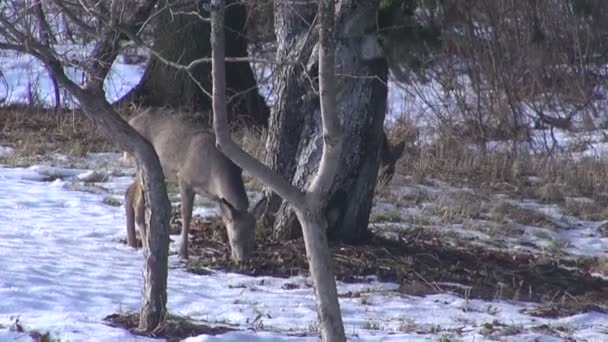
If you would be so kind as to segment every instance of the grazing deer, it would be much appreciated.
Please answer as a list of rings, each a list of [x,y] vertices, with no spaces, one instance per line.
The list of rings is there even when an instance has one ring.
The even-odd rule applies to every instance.
[[[232,259],[239,262],[249,258],[254,248],[255,240],[254,234],[255,226],[255,217],[248,211],[249,203],[242,179],[242,170],[216,148],[214,134],[189,123],[173,115],[154,112],[145,112],[129,119],[129,124],[152,144],[160,160],[163,173],[169,182],[177,182],[180,191],[182,223],[180,257],[188,259],[188,238],[195,194],[202,195],[219,202],[223,221],[227,229]],[[141,184],[136,185],[132,184],[125,195],[125,208],[127,215],[127,236],[134,235],[134,224],[136,220],[141,232],[146,230],[143,226],[143,188]]]

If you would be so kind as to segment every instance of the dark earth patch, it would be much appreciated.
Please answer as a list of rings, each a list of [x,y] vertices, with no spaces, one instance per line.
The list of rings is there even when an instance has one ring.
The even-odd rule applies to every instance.
[[[585,259],[575,260],[558,260],[526,253],[497,251],[464,244],[459,246],[444,243],[436,236],[420,230],[404,233],[397,239],[390,239],[374,235],[368,243],[356,245],[340,243],[330,243],[337,279],[344,282],[364,282],[369,280],[368,276],[376,276],[379,280],[399,283],[401,292],[408,295],[421,295],[448,292],[467,297],[487,300],[506,299],[525,300],[551,305],[552,310],[546,311],[546,315],[554,317],[556,311],[570,314],[594,309],[600,311],[608,309],[608,281],[592,276],[589,269],[594,262]],[[256,251],[251,259],[239,266],[231,261],[225,229],[219,218],[197,219],[192,222],[191,259],[184,265],[189,272],[206,275],[209,269],[227,271],[256,276],[262,275],[284,277],[309,274],[303,240],[277,241],[260,233],[256,241]],[[580,304],[592,302],[594,306]],[[542,315],[544,311],[539,309],[538,315]]]
[[[176,342],[186,338],[203,334],[212,335],[218,335],[237,330],[230,327],[217,325],[213,326],[196,323],[186,318],[169,315],[164,326],[160,331],[153,334],[140,331],[137,329],[139,322],[139,313],[135,312],[129,312],[127,313],[117,313],[106,316],[104,319],[110,326],[123,328],[136,335],[158,338],[164,338],[168,341],[172,342]]]

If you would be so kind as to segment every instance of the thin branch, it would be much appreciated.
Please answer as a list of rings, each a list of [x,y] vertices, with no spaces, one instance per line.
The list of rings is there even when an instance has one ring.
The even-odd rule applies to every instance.
[[[212,20],[209,18],[204,17],[197,11],[171,11],[172,15],[176,15],[193,16],[197,18],[201,21],[204,22],[209,22]]]
[[[43,45],[47,45],[54,44],[57,42],[55,37],[47,20],[46,21],[46,16],[42,7],[42,0],[37,0],[34,4],[34,11],[37,18],[39,22],[40,28],[39,26],[41,38],[40,38]]]
[[[110,26],[107,31],[103,34],[99,42],[94,49],[91,55],[92,62],[87,69],[90,73],[90,78],[86,87],[91,87],[102,88],[104,79],[109,71],[114,60],[118,54],[119,32],[116,28]],[[146,18],[150,15],[158,0],[146,0],[141,2],[139,6],[135,9],[134,14],[126,20],[124,25],[118,27],[134,27],[138,29],[140,25],[144,23]],[[100,19],[103,21],[109,22],[107,18],[101,14],[98,14]],[[94,11],[90,10],[95,13],[100,13]]]
[[[209,97],[209,98],[213,98],[212,94],[208,92],[197,78],[195,77],[194,76],[189,69],[186,69],[185,71],[193,82],[198,86],[199,90]]]
[[[90,36],[96,36],[97,34],[96,30],[92,27],[88,25],[83,21],[69,9],[65,5],[63,1],[59,0],[52,0],[60,9],[62,13],[66,14],[71,20],[79,26],[82,31]]]
[[[53,42],[56,43],[56,40],[52,33],[50,26],[46,18],[44,11],[42,7],[42,0],[37,0],[34,4],[34,8],[35,14],[39,22],[40,39],[43,46],[49,47]],[[58,113],[61,105],[60,87],[56,78],[51,70],[47,68],[49,73],[49,76],[53,85],[55,102],[55,113]]]
[[[149,24],[149,23],[162,13],[165,10],[170,7],[169,6],[167,2],[164,6],[153,13],[147,17],[145,21],[144,21],[136,34],[138,37],[142,35],[144,30]]]

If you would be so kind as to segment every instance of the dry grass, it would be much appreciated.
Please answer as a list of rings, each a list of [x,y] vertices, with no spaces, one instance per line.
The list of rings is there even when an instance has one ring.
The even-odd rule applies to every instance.
[[[0,145],[15,147],[16,153],[12,156],[5,159],[7,163],[15,165],[25,164],[42,159],[50,153],[60,153],[75,156],[82,156],[89,152],[116,150],[114,145],[100,135],[91,121],[85,118],[82,113],[64,111],[56,113],[48,109],[20,106],[0,107]]]
[[[422,206],[421,215],[438,217],[442,223],[462,223],[469,219],[479,219],[487,209],[488,198],[477,192],[470,190],[460,190],[444,193],[435,200],[425,204]]]
[[[513,222],[524,225],[540,227],[556,228],[555,223],[547,217],[544,213],[512,204],[506,201],[500,201],[492,207],[491,214],[493,219],[499,222]]]
[[[597,257],[590,263],[589,270],[592,273],[596,273],[600,274],[605,277],[608,276],[608,257]]]
[[[536,190],[536,197],[540,199],[541,201],[549,203],[559,203],[565,200],[564,190],[564,186],[560,184],[549,183],[541,186]]]
[[[563,211],[568,215],[575,216],[581,218],[585,220],[594,221],[602,221],[608,219],[608,209],[603,205],[594,200],[588,199],[584,199],[568,198],[562,206]]]
[[[387,222],[391,223],[395,223],[403,221],[402,214],[400,211],[394,210],[387,210],[389,211],[384,211],[376,213],[373,213],[370,217],[370,223],[383,223]]]
[[[60,342],[60,339],[55,338],[48,332],[43,332],[33,329],[31,329],[23,325],[18,316],[11,324],[8,328],[11,331],[22,333],[28,335],[33,341],[42,342]],[[1,329],[6,327],[0,326]]]
[[[421,180],[431,177],[449,182],[458,186],[467,186],[476,189],[492,189],[523,197],[531,197],[544,202],[562,204],[566,196],[581,196],[594,199],[601,205],[608,205],[608,160],[592,157],[580,157],[565,153],[556,153],[549,155],[520,153],[516,154],[500,151],[483,151],[447,134],[439,134],[440,138],[428,143],[419,143],[418,146],[406,149],[406,155],[400,161],[397,168],[399,173]],[[408,127],[400,129],[408,133]],[[396,128],[391,132],[399,132]]]

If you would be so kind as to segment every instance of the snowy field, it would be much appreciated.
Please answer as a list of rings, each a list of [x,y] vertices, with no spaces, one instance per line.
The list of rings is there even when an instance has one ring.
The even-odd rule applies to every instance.
[[[141,250],[132,249],[117,241],[124,236],[125,217],[121,208],[103,204],[104,194],[68,190],[68,185],[78,181],[78,175],[100,170],[95,163],[101,158],[90,158],[90,171],[37,166],[28,168],[0,168],[0,220],[4,223],[0,233],[0,326],[0,341],[34,341],[26,334],[7,330],[17,316],[26,327],[50,332],[63,341],[142,341],[150,339],[134,336],[123,330],[105,325],[102,320],[106,315],[121,311],[137,310],[140,302],[142,259]],[[367,283],[338,285],[346,330],[351,341],[438,341],[441,337],[461,341],[491,341],[482,335],[483,325],[505,326],[522,332],[504,338],[505,341],[567,341],[553,336],[543,336],[543,326],[567,327],[568,335],[579,341],[603,341],[608,339],[608,315],[591,312],[560,319],[535,318],[520,311],[532,305],[524,302],[467,300],[453,295],[407,296],[397,293],[397,284],[381,283],[369,278]],[[206,322],[234,325],[243,331],[217,336],[197,336],[186,341],[316,341],[316,315],[310,280],[301,276],[284,279],[269,277],[254,277],[216,272],[207,276],[194,275],[180,269],[176,256],[172,256],[169,276],[168,305],[170,312]],[[102,185],[112,193],[122,193],[130,180],[130,176],[117,176]],[[47,180],[50,173],[61,179]],[[343,296],[350,292],[361,296]],[[296,334],[308,337],[289,337]]]
[[[121,200],[125,188],[132,178],[129,169],[122,173],[106,170],[107,165],[120,158],[119,154],[102,154],[80,161],[81,169],[62,168],[63,157],[55,158],[56,166],[37,165],[27,168],[0,167],[0,219],[3,223],[0,232],[0,341],[34,341],[28,334],[11,331],[10,327],[17,318],[28,329],[47,331],[62,341],[139,341],[152,340],[132,335],[124,330],[110,327],[102,321],[103,317],[116,312],[138,310],[140,302],[142,259],[141,250],[132,249],[117,241],[125,236],[125,220],[123,208],[105,204],[104,199],[109,195]],[[337,283],[346,331],[350,341],[562,341],[608,341],[608,314],[590,312],[557,319],[533,317],[523,311],[533,305],[525,302],[468,300],[449,294],[406,296],[398,291],[398,284],[381,283],[372,278],[359,284]],[[219,336],[196,336],[186,341],[318,341],[316,314],[310,279],[301,277],[288,278],[252,277],[216,271],[209,275],[197,275],[183,271],[175,256],[171,256],[171,267],[169,275],[168,306],[170,312],[207,323],[228,324],[240,330]],[[0,86],[0,95],[6,103],[42,103],[52,105],[52,90],[45,69],[29,57],[0,52],[0,66],[4,81]],[[608,239],[597,235],[599,222],[565,220],[558,210],[548,205],[528,202],[516,203],[546,212],[548,217],[563,225],[544,234],[568,241],[565,251],[576,255],[607,255]],[[109,100],[116,100],[138,82],[143,69],[140,65],[127,65],[119,57],[105,85]],[[82,184],[91,174],[91,170],[109,174],[107,180],[99,185],[108,190],[97,193],[71,190],[75,184]],[[495,237],[466,229],[462,225],[446,225],[437,220],[435,228],[495,241]],[[390,89],[390,114],[403,111],[403,96],[393,85]],[[525,227],[526,246],[535,245],[541,250],[544,244],[534,227]],[[420,190],[421,184],[407,184],[393,189],[400,197]],[[397,208],[380,202],[375,212],[389,208],[416,216],[418,208]],[[428,193],[462,190],[439,186],[424,186]],[[505,238],[500,248],[513,248],[516,241]],[[602,137],[598,137],[597,153],[603,153]],[[0,147],[0,155],[10,155],[11,149]],[[213,208],[198,208],[197,213],[211,213]],[[69,74],[76,80],[81,76],[75,71]],[[570,229],[579,223],[583,229]],[[68,98],[63,104],[74,105]]]

